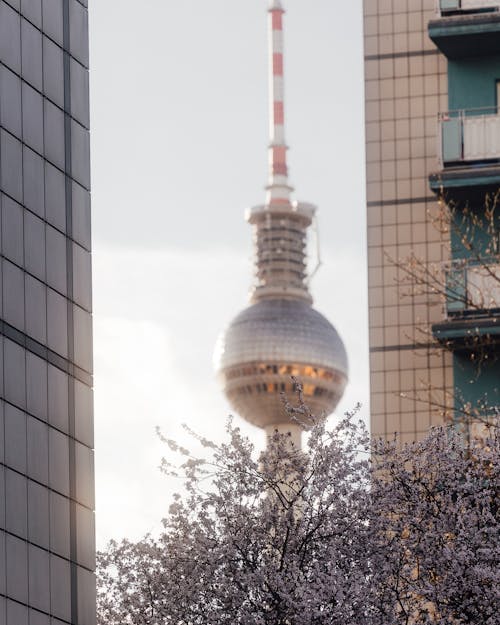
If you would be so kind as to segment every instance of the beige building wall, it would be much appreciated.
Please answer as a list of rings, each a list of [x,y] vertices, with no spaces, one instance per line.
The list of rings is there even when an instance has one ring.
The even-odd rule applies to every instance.
[[[430,301],[428,296],[410,296],[408,285],[402,285],[406,273],[394,264],[413,253],[426,262],[435,263],[448,258],[447,242],[433,224],[431,215],[437,213],[437,203],[428,186],[428,174],[437,170],[437,121],[439,111],[447,111],[447,61],[427,36],[427,23],[435,14],[435,0],[364,0],[366,134],[367,200],[371,385],[371,429],[375,436],[389,436],[400,431],[403,441],[414,440],[425,433],[431,424],[443,421],[443,412],[439,407],[446,403],[447,391],[452,385],[451,356],[428,345],[430,324],[443,318],[443,304],[438,300]]]

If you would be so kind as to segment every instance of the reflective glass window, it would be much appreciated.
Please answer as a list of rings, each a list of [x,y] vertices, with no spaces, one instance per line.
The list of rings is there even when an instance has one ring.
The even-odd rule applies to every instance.
[[[88,36],[88,14],[86,9],[76,0],[69,0],[70,6],[70,47],[71,55],[87,67],[89,63]]]
[[[44,106],[45,156],[60,169],[64,170],[65,164],[64,124],[64,116],[62,111],[49,101],[45,99]]]
[[[77,544],[77,562],[87,568],[93,570],[95,567],[95,516],[93,511],[76,503],[76,526],[77,530],[76,534]]]
[[[73,244],[73,289],[74,301],[86,310],[90,311],[92,306],[91,283],[91,260],[90,253],[78,245]]]
[[[4,391],[6,400],[24,409],[25,407],[25,350],[7,338],[4,338],[4,362],[8,362],[8,366],[4,367]]]
[[[74,345],[75,363],[88,372],[92,372],[92,319],[90,313],[75,305],[73,306],[74,316]]]
[[[34,607],[48,612],[50,609],[50,580],[49,553],[30,544],[28,552],[29,562],[29,593],[30,605]]]
[[[46,37],[43,37],[43,65],[44,93],[53,101],[60,106],[64,107],[64,84],[63,61],[63,49]]]
[[[7,600],[7,625],[28,625],[28,610],[26,606],[20,604],[13,601]]]
[[[23,108],[23,141],[27,144],[34,150],[39,153],[43,153],[43,99],[41,95],[31,87],[24,82],[22,86]]]
[[[70,552],[70,504],[69,499],[51,491],[50,496],[50,534],[51,550],[61,556],[69,558]]]
[[[75,444],[76,483],[76,497],[77,501],[90,508],[94,508],[94,459],[93,450],[77,442]]]
[[[6,196],[2,194],[2,254],[15,263],[22,265],[24,260],[23,247],[23,210],[21,206]]]
[[[4,408],[5,430],[5,436],[8,443],[5,450],[6,465],[22,473],[26,473],[27,448],[26,441],[26,416],[24,412],[9,404],[5,404]]]
[[[49,348],[64,357],[67,357],[67,300],[49,287],[47,290],[47,344]]]
[[[11,71],[6,67],[0,64],[0,121],[2,126],[19,137],[21,137],[21,80]]]
[[[28,537],[30,541],[45,548],[49,547],[49,490],[33,481],[28,480],[28,510],[36,510],[36,514],[29,513],[28,518]]]
[[[28,547],[27,543],[13,536],[7,534],[5,538],[7,557],[7,592],[14,600],[27,602],[28,597]]]
[[[43,218],[44,214],[44,162],[42,158],[28,147],[23,146],[23,161],[24,205],[31,210]]]
[[[42,36],[40,31],[27,21],[21,18],[22,66],[22,73],[23,79],[27,81],[41,91],[42,87]]]
[[[50,570],[51,584],[51,589],[57,589],[57,591],[51,593],[51,612],[56,617],[67,621],[71,621],[70,598],[71,594],[70,589],[70,579],[71,579],[69,562],[51,554]]]
[[[16,72],[20,75],[21,69],[21,48],[20,25],[20,17],[15,11],[4,2],[0,2],[0,61],[12,68]]]
[[[89,127],[89,74],[87,69],[77,61],[71,58],[70,69],[71,99],[71,108],[72,116],[87,128]]]
[[[2,260],[3,306],[3,317],[6,322],[24,332],[24,276],[23,271],[18,267],[5,259]]]
[[[47,339],[46,330],[46,293],[47,287],[42,282],[25,273],[25,307],[26,333],[40,343],[45,344]]]
[[[2,164],[1,169],[0,183],[3,190],[17,201],[22,203],[22,146],[21,142],[3,130],[0,130],[0,160]]]
[[[47,420],[47,362],[43,359],[31,353],[27,352],[26,357],[26,362],[27,410],[39,419]]]
[[[42,24],[42,15],[41,0],[21,0],[21,11],[23,15],[27,18],[39,28],[41,28]]]
[[[68,432],[68,377],[66,373],[55,367],[49,364],[48,367],[48,399],[49,421],[50,424],[65,432]]]
[[[44,484],[48,484],[48,466],[49,462],[48,431],[48,426],[42,422],[38,420],[28,416],[27,425],[28,469],[28,476],[33,479]]]
[[[45,195],[46,219],[57,228],[62,231],[66,231],[66,217],[65,194],[65,178],[63,173],[48,163],[45,163]]]
[[[82,625],[95,625],[95,616],[96,586],[94,574],[78,566],[77,578],[78,596],[78,622]]]
[[[42,0],[42,6],[43,28],[44,32],[62,46],[63,44],[63,6],[62,4],[63,0]]]
[[[92,389],[75,379],[74,383],[75,401],[75,437],[80,441],[91,448],[94,446],[93,427],[93,394]]]
[[[69,452],[68,437],[52,428],[49,428],[49,484],[51,488],[69,497]]]
[[[73,217],[72,222],[73,232],[73,236],[76,241],[86,249],[90,250],[91,242],[90,193],[77,183],[73,182],[72,187],[72,213]]]
[[[25,539],[27,536],[27,481],[25,477],[6,468],[5,473],[6,525],[6,530]],[[10,573],[10,564],[8,570]]]
[[[45,224],[37,217],[26,211],[24,215],[25,263],[26,270],[33,274],[41,280],[44,281],[46,277],[45,262]]]
[[[90,189],[90,150],[89,133],[86,129],[76,122],[72,120],[71,129],[71,136],[72,174],[76,181],[86,188]]]

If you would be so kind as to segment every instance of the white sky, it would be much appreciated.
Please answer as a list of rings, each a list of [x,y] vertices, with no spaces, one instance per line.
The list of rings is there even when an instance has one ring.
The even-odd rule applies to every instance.
[[[154,427],[184,440],[181,423],[220,440],[230,411],[214,378],[211,355],[217,335],[246,304],[251,278],[251,230],[242,217],[245,208],[263,202],[267,170],[267,85],[266,0],[93,0],[90,10],[93,204],[96,473],[98,546],[112,537],[138,537],[158,527],[175,485],[160,474],[158,468],[164,450],[157,440]],[[298,199],[318,204],[323,265],[312,284],[315,306],[330,319],[342,336],[350,357],[351,381],[338,412],[363,402],[363,417],[368,418],[368,379],[363,127],[362,18],[361,0],[283,0],[287,12],[285,24],[286,117],[291,177]],[[240,422],[260,445],[261,433]]]

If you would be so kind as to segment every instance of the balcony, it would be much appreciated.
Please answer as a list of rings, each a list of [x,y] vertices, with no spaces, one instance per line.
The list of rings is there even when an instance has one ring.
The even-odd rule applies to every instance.
[[[432,325],[432,331],[435,338],[442,343],[453,343],[458,349],[469,350],[496,345],[500,342],[500,262],[485,262],[460,260],[445,264],[444,269],[446,288],[445,321]]]
[[[489,188],[498,188],[500,184],[500,117],[497,107],[454,111],[439,114],[438,123],[438,157],[441,171],[430,175],[429,179],[431,188],[436,194],[451,188],[463,189],[468,199],[473,199],[474,189],[483,197]]]
[[[489,55],[500,52],[500,43],[498,35],[500,31],[500,0],[438,0],[437,9],[437,18],[430,21],[428,27],[429,36],[442,53],[451,59]]]
[[[491,315],[493,312],[500,313],[500,263],[484,263],[477,261],[464,261],[460,260],[445,264],[446,298],[446,314],[448,318],[459,316],[471,316],[478,317]]]
[[[438,14],[443,17],[453,15],[460,15],[472,13],[479,13],[499,11],[500,9],[500,0],[438,0],[437,7]]]

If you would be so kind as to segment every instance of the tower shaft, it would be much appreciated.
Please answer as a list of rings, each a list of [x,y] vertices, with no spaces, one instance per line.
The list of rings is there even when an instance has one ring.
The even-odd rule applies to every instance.
[[[310,204],[292,202],[291,197],[293,190],[288,181],[287,153],[288,147],[285,140],[284,71],[283,21],[284,11],[280,0],[269,0],[268,19],[269,54],[269,174],[265,204],[254,208],[247,214],[247,218],[254,227],[255,261],[255,282],[252,295],[252,301],[271,298],[295,299],[312,302],[306,282],[307,274],[306,242],[307,238],[307,229],[311,224],[316,209]]]

